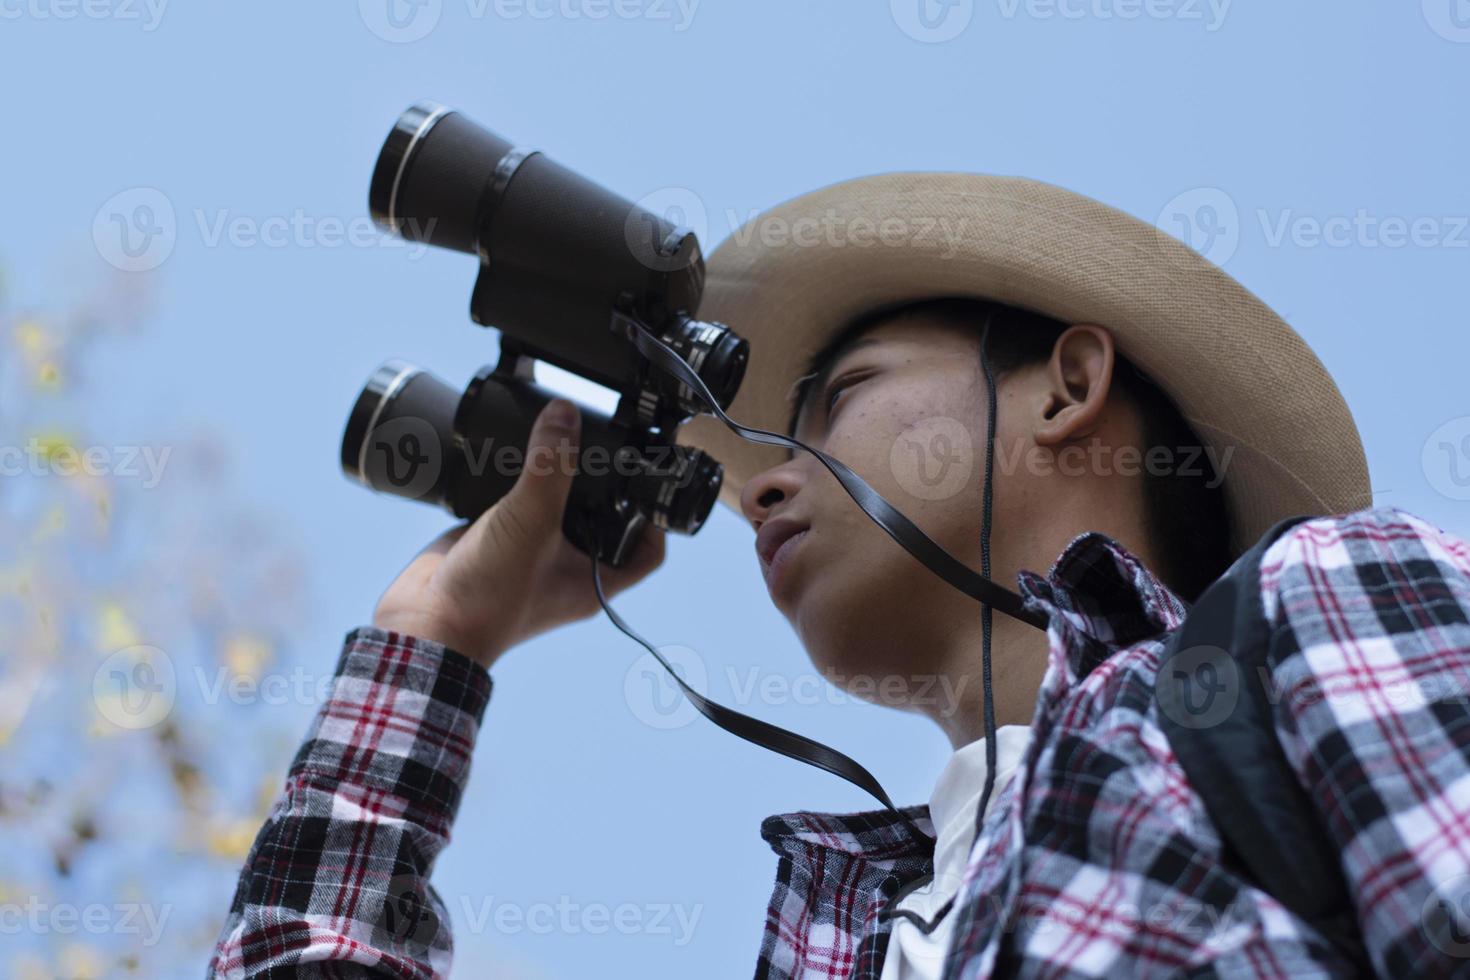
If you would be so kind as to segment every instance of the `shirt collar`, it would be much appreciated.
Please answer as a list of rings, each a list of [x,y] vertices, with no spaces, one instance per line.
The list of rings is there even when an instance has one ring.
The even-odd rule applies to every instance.
[[[882,810],[845,814],[835,814],[801,811],[768,817],[762,822],[761,835],[777,853],[800,859],[811,849],[838,853],[871,861],[926,862],[932,857],[934,829],[926,806],[902,807],[898,813]]]
[[[963,746],[955,752],[939,777],[930,798],[928,810],[936,835],[934,863],[937,883],[936,892],[944,901],[957,891],[977,828],[977,813],[988,769],[986,740],[982,738]],[[996,790],[1001,789],[1008,778],[1021,763],[1029,742],[1029,729],[1023,725],[1008,725],[998,728],[996,735]],[[990,808],[996,806],[996,797],[991,797]]]
[[[1045,577],[1029,571],[1019,575],[1020,592],[1028,607],[1044,613],[1053,629],[1061,625],[1070,636],[1066,646],[1068,663],[1076,677],[1083,677],[1113,653],[1180,626],[1188,606],[1133,554],[1107,535],[1093,531],[1081,534],[1068,544]]]
[[[1039,611],[1048,618],[1049,630],[1063,634],[1063,648],[1074,678],[1083,677],[1114,652],[1179,627],[1188,607],[1128,550],[1104,533],[1092,531],[1077,536],[1065,547],[1046,576],[1024,571],[1019,575],[1019,589],[1027,607]],[[777,853],[794,854],[804,847],[817,847],[869,859],[900,860],[932,855],[934,826],[928,806],[905,808],[906,821],[884,810],[841,815],[800,811],[766,818],[761,834]],[[915,828],[925,836],[915,837]]]

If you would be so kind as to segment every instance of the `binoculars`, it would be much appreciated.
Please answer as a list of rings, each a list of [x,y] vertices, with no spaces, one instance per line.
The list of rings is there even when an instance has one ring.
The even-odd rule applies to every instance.
[[[685,362],[723,409],[735,399],[748,361],[749,344],[724,325],[696,319],[704,282],[704,260],[695,234],[593,183],[535,150],[516,145],[444,106],[421,102],[403,113],[387,137],[370,180],[369,204],[378,226],[405,239],[477,255],[481,266],[469,308],[474,322],[501,331],[499,361],[480,370],[462,393],[414,365],[391,360],[372,375],[350,412],[340,456],[345,473],[372,489],[441,507],[472,521],[508,492],[525,466],[530,427],[542,407],[556,395],[534,381],[534,362],[544,361],[619,393],[611,415],[581,404],[581,444],[562,529],[575,546],[613,567],[625,563],[646,522],[685,535],[698,532],[718,497],[724,468],[704,451],[674,444],[678,425],[706,408],[685,381],[651,363],[629,339],[641,329],[658,338]]]

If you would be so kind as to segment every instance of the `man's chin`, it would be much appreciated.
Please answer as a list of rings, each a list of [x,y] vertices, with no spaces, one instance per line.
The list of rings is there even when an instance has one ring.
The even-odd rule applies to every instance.
[[[826,631],[814,636],[809,623],[798,624],[797,630],[812,665],[828,682],[857,699],[885,704],[903,701],[908,666],[906,658],[890,653],[886,644],[872,642],[881,634],[867,630],[867,640],[860,639],[853,630],[840,630],[834,635]],[[882,691],[889,691],[885,699],[875,696]]]
[[[922,680],[905,672],[903,665],[894,663],[888,658],[850,655],[855,651],[824,651],[810,656],[813,667],[825,683],[842,692],[843,697],[856,701],[904,710],[914,710],[915,683]]]

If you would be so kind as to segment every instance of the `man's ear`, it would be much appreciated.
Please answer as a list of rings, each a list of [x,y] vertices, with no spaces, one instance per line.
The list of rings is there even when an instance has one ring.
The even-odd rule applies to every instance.
[[[1034,432],[1037,445],[1052,446],[1089,435],[1098,425],[1107,401],[1114,370],[1115,348],[1111,333],[1100,325],[1078,324],[1070,327],[1057,339],[1046,367],[1047,388],[1042,415]]]

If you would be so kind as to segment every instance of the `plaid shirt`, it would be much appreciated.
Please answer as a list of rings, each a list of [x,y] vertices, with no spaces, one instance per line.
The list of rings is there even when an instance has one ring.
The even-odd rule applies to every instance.
[[[1182,603],[1120,545],[1095,532],[1073,540],[1047,576],[1023,573],[1020,585],[1029,605],[1049,616],[1050,653],[1025,758],[982,824],[952,916],[958,916],[944,976],[1352,976],[1357,965],[1305,923],[1233,871],[1220,837],[1158,728],[1154,689],[1164,637],[1183,621]],[[1269,688],[1279,741],[1340,855],[1370,963],[1383,976],[1434,976],[1470,968],[1470,545],[1400,511],[1380,510],[1304,522],[1275,542],[1262,561],[1262,606],[1276,638]],[[323,962],[362,964],[331,976],[441,977],[448,967],[446,917],[425,882],[453,817],[489,682],[482,671],[440,647],[377,631],[351,633],[336,688],[290,773],[286,791],[251,851],[212,970],[220,976],[323,975]],[[886,912],[895,895],[930,871],[929,815],[920,807],[904,811],[913,826],[886,811],[844,815],[797,813],[766,819],[761,831],[778,855],[778,873],[756,969],[757,978],[879,977],[891,926]]]

